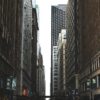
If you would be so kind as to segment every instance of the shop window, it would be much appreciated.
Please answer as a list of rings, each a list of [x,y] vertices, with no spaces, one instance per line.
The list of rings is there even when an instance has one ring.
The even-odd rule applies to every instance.
[[[16,88],[16,78],[15,78],[11,76],[12,77],[7,78],[6,89],[10,89],[15,90]]]
[[[12,89],[15,90],[16,90],[16,78],[13,78],[12,83]]]
[[[11,79],[9,77],[7,80],[7,89],[11,89]]]
[[[90,87],[91,83],[89,78],[86,83],[86,90],[90,90]]]
[[[97,81],[95,76],[93,79],[92,77],[92,89],[98,88],[97,87]]]

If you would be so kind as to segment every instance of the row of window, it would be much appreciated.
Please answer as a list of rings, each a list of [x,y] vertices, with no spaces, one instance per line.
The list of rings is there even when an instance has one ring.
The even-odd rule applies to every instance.
[[[94,61],[92,63],[92,71],[94,71],[100,67],[100,57],[99,57]]]
[[[0,78],[0,88],[5,88],[9,90],[16,90],[16,78],[12,77],[10,77],[5,80],[2,78]]]
[[[91,61],[91,66],[89,67],[88,65],[87,68],[81,75],[83,77],[88,75],[92,72],[91,71],[93,72],[97,70],[99,67],[100,69],[100,56],[99,56],[95,58]]]
[[[87,79],[87,81],[83,82],[81,85],[81,91],[86,92],[84,91],[88,91],[92,89],[96,89],[96,88],[100,87],[100,75],[98,75],[96,76],[91,79]]]

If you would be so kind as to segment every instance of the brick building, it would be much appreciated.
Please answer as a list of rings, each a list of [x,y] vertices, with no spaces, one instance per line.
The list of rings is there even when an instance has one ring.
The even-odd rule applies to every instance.
[[[99,0],[93,1],[95,0],[88,1],[90,0],[83,0],[85,1],[80,0],[78,6],[79,9],[78,10],[79,14],[78,12],[79,18],[79,30],[81,38],[81,62],[80,79],[80,84],[81,90],[80,90],[83,97],[90,98],[91,98],[95,100],[96,98],[100,98],[100,97],[99,93],[100,94],[99,90],[100,84],[100,71],[99,73],[100,67],[100,2]]]
[[[90,100],[89,99],[97,100],[95,99],[100,98],[100,94],[99,90],[100,84],[100,75],[99,71],[100,63],[100,32],[99,34],[100,28],[100,1],[98,0],[94,1],[94,0],[73,0],[69,0],[67,10],[67,33],[68,31],[67,40],[67,50],[68,48],[67,55],[67,80],[67,88],[69,88],[69,90],[79,89],[80,96],[84,99]],[[74,76],[76,76],[76,81],[75,80],[71,81],[72,80]],[[80,76],[78,78],[76,75]]]

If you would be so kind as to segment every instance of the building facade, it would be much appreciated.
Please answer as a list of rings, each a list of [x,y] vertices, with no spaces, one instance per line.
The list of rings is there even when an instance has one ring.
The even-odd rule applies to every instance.
[[[0,3],[0,10],[1,14],[0,16],[1,20],[0,27],[0,62],[2,66],[0,71],[1,75],[1,81],[0,79],[1,88],[9,90],[13,90],[13,93],[19,95],[23,95],[23,91],[27,89],[28,91],[30,90],[31,78],[31,55],[32,51],[31,47],[32,31],[32,1],[30,0],[21,0],[13,1],[1,0]],[[26,95],[28,95],[27,93]]]
[[[99,20],[100,16],[100,2],[99,0],[95,1],[94,0],[88,1],[90,0],[87,0],[83,1],[79,1],[78,5],[79,11],[78,9],[79,14],[78,12],[79,20],[79,30],[81,37],[81,62],[80,79],[80,87],[81,95],[83,99],[85,98],[89,99],[96,100],[99,98],[100,98],[100,88],[99,90],[100,84],[100,70],[99,72],[100,64],[100,44],[99,46],[100,42],[100,18]]]
[[[66,89],[66,53],[65,55],[66,51],[66,31],[67,30],[63,29],[62,29],[60,34],[59,32],[58,45],[58,52],[57,56],[58,60],[58,67],[59,71],[58,75],[59,73],[58,77],[59,75],[58,81],[59,79],[59,84],[58,82],[59,86],[58,84],[59,88],[58,91],[60,95],[65,95]]]
[[[37,64],[37,40],[38,28],[39,30],[38,26],[37,13],[36,8],[33,8],[32,11],[32,51],[31,64],[31,72],[32,82],[31,86],[32,84],[32,92],[34,96],[38,95],[36,93],[36,78]]]
[[[53,46],[57,46],[58,37],[61,30],[62,28],[63,30],[66,26],[65,20],[66,12],[66,5],[59,5],[57,6],[52,6],[51,9],[51,95],[53,95],[52,90],[53,92],[53,83],[52,85],[53,81],[53,51],[52,53],[53,49]]]
[[[43,63],[43,57],[41,53],[41,49],[39,45],[39,48],[37,49],[39,49],[37,53],[38,53],[37,60],[37,71],[36,71],[37,73],[36,80],[37,78],[36,82],[36,86],[37,84],[36,88],[36,92],[37,90],[38,97],[41,96],[45,96],[45,69]],[[40,100],[44,100],[45,98],[37,98]]]
[[[53,46],[53,73],[52,71],[53,75],[53,84],[52,82],[53,86],[53,91],[52,91],[54,95],[57,95],[58,93],[58,84],[59,78],[58,73],[59,75],[58,62],[58,56],[57,58],[58,50],[58,46]]]
[[[74,94],[76,90],[77,92],[79,89],[79,79],[80,63],[80,35],[78,29],[79,28],[78,25],[79,18],[78,17],[78,0],[70,0],[68,1],[67,10],[67,21],[66,19],[67,26],[66,24],[67,28],[66,26],[67,30],[67,46],[66,50],[67,48],[66,57],[66,85],[67,91],[71,92],[72,94],[72,90]]]
[[[87,0],[81,1],[83,0],[69,0],[67,8],[67,31],[68,35],[67,36],[67,62],[67,67],[66,65],[67,71],[67,75],[66,75],[68,80],[66,85],[69,91],[72,90],[79,89],[79,92],[82,100],[86,99],[88,100],[92,99],[93,100],[98,100],[96,99],[100,98],[99,81],[99,74],[100,54],[100,35],[99,31],[100,31],[99,25],[100,21],[99,16],[100,18],[100,2],[99,0],[95,1],[93,0],[91,1]]]
[[[20,75],[19,73],[20,77],[20,94],[23,95],[24,95],[24,91],[26,90],[29,91],[31,87],[30,88],[31,84],[31,62],[32,46],[32,40],[31,42],[32,38],[32,1],[30,0],[24,0],[23,3],[23,12],[22,19],[23,17],[22,28],[22,32],[21,47],[21,64]]]
[[[22,27],[22,14],[23,16],[22,12],[23,2],[22,0],[13,1],[1,0],[0,3],[0,14],[1,12],[0,16],[1,20],[0,25],[0,66],[1,64],[0,69],[0,90],[2,87],[2,90],[0,91],[6,91],[4,90],[8,91],[9,94],[11,90],[12,90],[18,93],[16,90],[17,89],[16,87],[18,86],[17,82],[18,82],[17,78],[20,67],[21,57],[21,53],[20,46],[21,48]],[[4,93],[5,96],[5,92]]]

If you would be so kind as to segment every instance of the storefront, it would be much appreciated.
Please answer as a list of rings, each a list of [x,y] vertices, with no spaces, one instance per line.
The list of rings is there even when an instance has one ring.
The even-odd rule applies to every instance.
[[[0,89],[0,100],[13,100],[13,91],[11,90],[4,89]]]
[[[7,63],[8,62],[1,58],[3,57],[0,57],[0,58],[0,100],[13,100],[13,91],[17,90],[16,89],[16,77],[14,71],[14,69]]]

